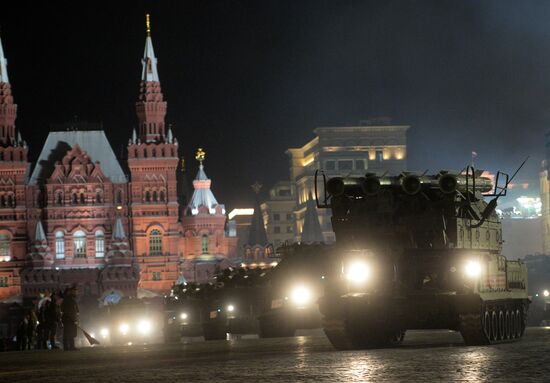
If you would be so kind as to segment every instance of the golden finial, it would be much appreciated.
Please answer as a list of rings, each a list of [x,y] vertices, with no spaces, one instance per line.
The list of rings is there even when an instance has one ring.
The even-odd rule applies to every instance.
[[[146,14],[146,29],[147,35],[150,35],[151,31],[150,24],[150,15],[148,14]]]
[[[181,166],[182,172],[185,172],[185,161],[184,157],[181,157]]]
[[[200,162],[201,166],[205,158],[205,154],[206,154],[202,148],[198,148],[197,152],[196,153],[195,159]]]
[[[259,194],[261,189],[263,185],[257,181],[252,185],[251,186],[252,190],[257,194]]]

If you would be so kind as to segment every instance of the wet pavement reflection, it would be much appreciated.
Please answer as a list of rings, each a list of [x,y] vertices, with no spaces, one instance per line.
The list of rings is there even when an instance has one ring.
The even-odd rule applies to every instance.
[[[476,347],[465,347],[459,334],[447,331],[409,331],[403,345],[398,348],[343,352],[334,350],[321,332],[292,338],[234,340],[171,345],[154,345],[111,348],[90,348],[71,353],[59,351],[53,352],[39,351],[6,353],[0,354],[0,380],[7,382],[153,382],[213,382],[217,381],[234,382],[357,382],[408,381],[541,382],[550,381],[550,328],[529,328],[523,341],[494,346]]]

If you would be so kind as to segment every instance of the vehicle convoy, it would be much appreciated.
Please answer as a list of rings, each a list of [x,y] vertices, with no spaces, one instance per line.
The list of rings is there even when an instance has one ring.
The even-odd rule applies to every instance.
[[[527,293],[527,271],[524,262],[507,260],[501,253],[503,239],[500,219],[495,211],[498,198],[504,195],[512,178],[501,172],[497,173],[494,188],[491,180],[469,166],[466,171],[455,174],[444,171],[434,175],[404,173],[398,176],[379,176],[367,173],[365,177],[332,178],[325,182],[325,193],[322,199],[317,195],[318,207],[332,209],[332,226],[337,238],[333,251],[331,272],[327,273],[324,293],[318,304],[323,317],[323,329],[333,346],[342,350],[389,346],[402,342],[406,329],[449,329],[459,331],[467,345],[480,345],[520,339],[524,332],[529,301]]]

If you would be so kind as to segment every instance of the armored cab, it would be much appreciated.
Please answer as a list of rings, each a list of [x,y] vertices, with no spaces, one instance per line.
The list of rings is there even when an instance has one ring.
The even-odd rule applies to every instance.
[[[398,176],[378,176],[371,174],[357,178],[333,178],[325,182],[325,197],[318,206],[332,209],[332,222],[336,243],[323,297],[318,302],[323,318],[323,329],[331,342],[337,349],[351,349],[377,347],[400,343],[407,329],[448,329],[460,331],[467,345],[489,344],[520,339],[524,332],[529,301],[527,293],[527,269],[521,261],[508,261],[501,253],[503,239],[500,219],[495,211],[498,198],[504,195],[509,182],[506,174],[498,173],[494,188],[491,180],[469,166],[467,173],[454,174],[443,171],[432,176],[404,173]],[[505,186],[499,187],[499,180],[505,179]],[[493,197],[487,204],[486,197]]]

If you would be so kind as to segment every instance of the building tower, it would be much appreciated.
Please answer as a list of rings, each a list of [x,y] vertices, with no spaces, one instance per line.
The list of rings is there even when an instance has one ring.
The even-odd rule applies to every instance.
[[[263,266],[262,263],[265,264],[270,261],[268,258],[273,255],[270,252],[272,248],[269,244],[259,201],[259,195],[262,185],[256,182],[251,186],[256,196],[255,199],[254,212],[251,221],[248,239],[247,240],[244,246],[244,251],[243,264],[254,267],[257,266]]]
[[[134,131],[128,145],[128,162],[131,180],[130,191],[131,226],[133,250],[140,269],[140,287],[158,292],[168,292],[177,278],[178,248],[178,239],[180,235],[180,228],[178,224],[178,203],[176,173],[178,165],[178,144],[170,128],[166,132],[165,121],[167,105],[163,98],[157,68],[157,63],[152,44],[149,15],[146,15],[146,35],[144,55],[142,61],[142,69],[139,98],[136,104],[136,109],[139,126],[139,132]]]
[[[211,189],[211,181],[207,176],[204,170],[205,151],[199,147],[195,157],[199,164],[199,170],[193,182],[194,191],[186,208],[182,220],[185,249],[185,260],[182,271],[185,278],[190,281],[205,283],[210,281],[216,271],[231,266],[236,254],[237,238],[228,236],[225,229],[226,219],[225,206],[217,201]]]
[[[17,112],[17,106],[14,102],[11,92],[11,85],[8,78],[7,63],[3,48],[2,41],[0,35],[0,299],[8,296],[20,294],[20,272],[24,262],[27,249],[27,228],[26,189],[25,182],[30,166],[27,160],[28,149],[19,132],[16,133],[15,123]]]

